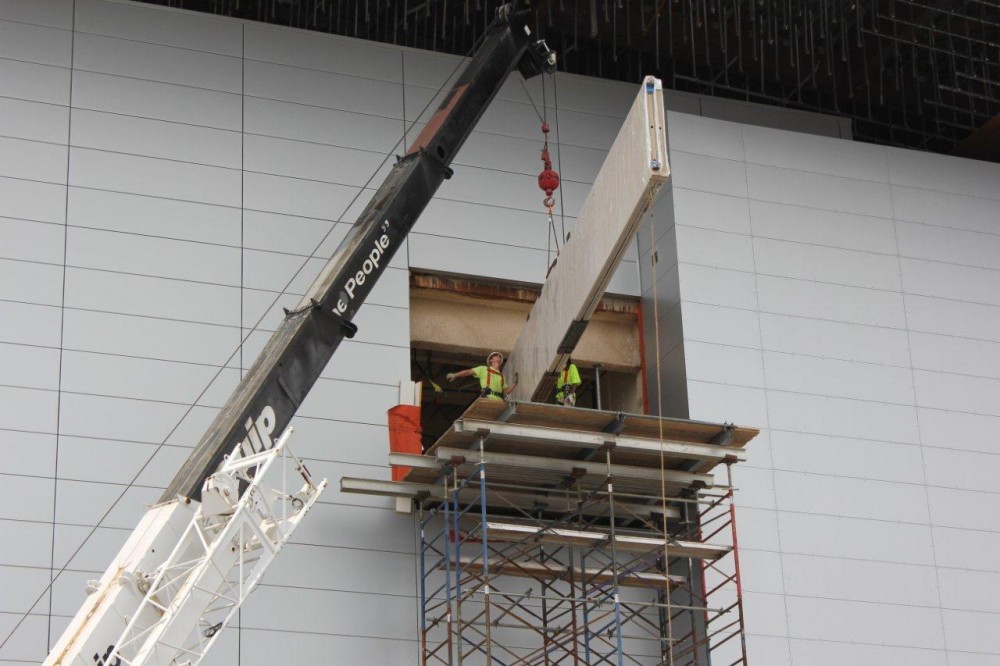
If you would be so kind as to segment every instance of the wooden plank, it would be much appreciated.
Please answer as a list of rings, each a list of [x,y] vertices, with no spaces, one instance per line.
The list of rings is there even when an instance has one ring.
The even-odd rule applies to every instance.
[[[659,79],[647,76],[580,212],[570,241],[566,242],[514,347],[504,371],[509,382],[517,377],[519,383],[514,395],[517,400],[550,401],[554,372],[562,368],[594,311],[630,243],[645,212],[650,208],[656,193],[669,178],[662,90]]]

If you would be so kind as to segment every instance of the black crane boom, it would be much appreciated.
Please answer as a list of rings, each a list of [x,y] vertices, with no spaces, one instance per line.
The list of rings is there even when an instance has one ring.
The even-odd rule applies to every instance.
[[[354,336],[353,318],[443,180],[452,175],[449,165],[512,70],[517,67],[525,77],[554,69],[555,57],[541,41],[534,41],[527,26],[528,9],[525,2],[515,2],[498,9],[498,15],[477,51],[417,139],[401,157],[295,310],[289,312],[160,499],[162,503],[180,496],[200,500],[202,483],[240,441],[248,452],[270,447],[285,428],[344,338]]]

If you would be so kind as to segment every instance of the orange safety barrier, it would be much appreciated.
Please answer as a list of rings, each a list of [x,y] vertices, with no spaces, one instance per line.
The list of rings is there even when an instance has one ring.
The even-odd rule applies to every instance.
[[[390,452],[403,453],[422,454],[422,430],[420,421],[421,411],[420,406],[410,405],[398,405],[388,410]],[[392,465],[392,476],[393,482],[403,480],[412,468],[408,466]]]

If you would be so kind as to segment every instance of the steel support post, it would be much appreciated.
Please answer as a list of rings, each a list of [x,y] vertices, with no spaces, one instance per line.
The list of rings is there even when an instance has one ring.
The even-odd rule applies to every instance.
[[[616,535],[616,526],[614,506],[614,497],[611,458],[611,448],[606,448],[608,504],[609,508],[611,557],[612,561],[612,586],[614,603],[617,662],[618,666],[623,666],[622,624],[621,617],[621,606],[619,580],[619,565],[617,556]]]
[[[484,603],[485,634],[486,648],[486,666],[492,666],[491,614],[490,583],[490,572],[488,548],[488,523],[487,519],[486,470],[484,446],[485,446],[485,438],[479,437],[480,462],[479,466],[480,504],[480,514],[481,524],[480,528],[482,548],[481,549],[483,561]]]

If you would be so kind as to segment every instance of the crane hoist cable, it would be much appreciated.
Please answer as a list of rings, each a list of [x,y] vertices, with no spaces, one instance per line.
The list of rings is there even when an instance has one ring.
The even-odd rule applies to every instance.
[[[547,120],[547,105],[545,85],[545,78],[542,76],[542,91],[543,113],[541,120],[541,129],[544,139],[540,157],[544,167],[538,176],[538,186],[546,195],[542,202],[547,212],[547,236],[548,240],[547,255],[547,271],[550,271],[555,262],[550,261],[552,240],[555,239],[556,259],[557,261],[560,251],[559,235],[556,229],[553,214],[555,203],[553,193],[560,187],[560,174],[553,168],[549,150],[548,141],[550,126]]]
[[[546,195],[542,202],[547,212],[547,235],[549,245],[547,249],[547,270],[551,270],[553,263],[550,259],[552,239],[555,239],[556,261],[560,252],[559,236],[556,229],[553,214],[555,203],[553,193],[559,188],[560,182],[559,174],[553,169],[548,146],[548,134],[550,130],[549,124],[543,120],[541,127],[544,137],[544,141],[540,158],[543,163],[543,168],[538,177],[538,186]]]
[[[560,175],[553,167],[548,144],[548,138],[551,128],[547,120],[547,105],[545,79],[544,74],[541,79],[542,89],[542,108],[541,113],[522,79],[521,84],[540,122],[543,135],[543,145],[540,158],[543,163],[543,168],[537,179],[539,188],[546,194],[543,203],[547,213],[547,234],[546,275],[554,265],[551,256],[553,239],[555,240],[556,260],[560,252],[560,235],[556,229],[554,217],[555,200],[553,195],[560,185]],[[565,213],[561,211],[563,228],[563,242],[565,242]],[[558,106],[556,110],[556,130],[558,138]],[[553,75],[553,86],[555,89],[555,80]],[[559,151],[558,139],[557,137],[557,151]],[[560,190],[560,202],[563,194]],[[556,97],[554,102],[558,105],[558,101]],[[559,163],[561,169],[561,159]]]
[[[669,529],[667,512],[666,483],[665,442],[663,428],[663,397],[660,352],[660,340],[657,281],[657,272],[658,254],[656,242],[655,215],[653,195],[649,194],[646,204],[649,215],[650,239],[651,244],[649,256],[652,287],[656,384],[657,392],[657,409],[656,413],[659,429],[659,460],[661,508],[663,517],[663,559],[665,563],[670,561],[669,542]],[[674,666],[673,613],[671,606],[671,594],[668,586],[665,596],[666,606],[668,658],[667,662],[668,666]]]

